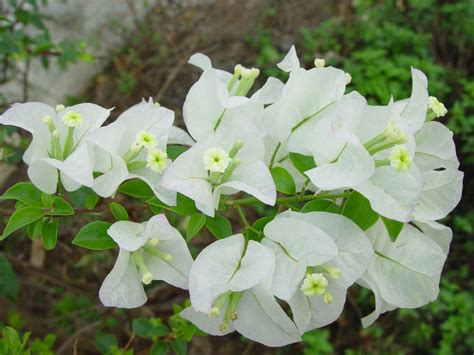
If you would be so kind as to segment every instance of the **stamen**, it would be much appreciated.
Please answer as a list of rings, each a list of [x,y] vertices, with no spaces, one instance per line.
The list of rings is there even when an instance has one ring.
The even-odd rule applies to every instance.
[[[51,133],[56,129],[55,127],[53,118],[49,115],[47,115],[43,117],[42,120],[46,125],[47,126],[50,133]]]
[[[134,143],[133,143],[129,150],[122,156],[122,158],[125,162],[126,163],[130,162],[132,160],[137,157],[142,150],[143,148],[144,147],[136,142]]]
[[[326,291],[323,295],[323,299],[324,303],[328,304],[332,303],[333,299],[333,295],[328,291]]]
[[[225,305],[229,299],[232,293],[231,291],[227,291],[219,296],[215,301],[208,315],[211,318],[217,317],[220,313],[220,311]]]
[[[55,159],[59,160],[63,160],[63,157],[60,142],[60,137],[59,132],[58,130],[54,130],[51,135],[51,149],[52,157]]]
[[[340,277],[341,273],[341,270],[338,268],[325,265],[319,265],[318,267],[321,271],[325,273],[331,278],[335,280],[336,280]]]
[[[238,139],[234,144],[234,145],[231,150],[230,149],[229,156],[230,158],[234,158],[237,154],[239,150],[243,147],[243,141],[240,139]]]
[[[153,279],[153,275],[152,274],[148,268],[140,251],[134,251],[136,252],[132,252],[132,257],[138,269],[138,270],[142,275],[142,282],[145,284],[150,284]]]

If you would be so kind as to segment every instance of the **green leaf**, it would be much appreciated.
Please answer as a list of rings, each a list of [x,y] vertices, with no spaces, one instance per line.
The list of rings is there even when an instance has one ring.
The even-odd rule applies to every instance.
[[[144,318],[138,318],[133,320],[132,325],[132,330],[138,335],[142,337],[147,337],[149,332],[151,331],[152,327],[148,319]]]
[[[290,152],[289,157],[293,165],[300,173],[304,175],[305,172],[315,167],[316,167],[316,165],[312,156],[306,156],[301,154],[295,153],[291,153]]]
[[[127,211],[123,206],[116,202],[113,202],[109,204],[109,207],[113,216],[114,216],[117,221],[125,220],[129,220],[129,216]]]
[[[206,219],[206,226],[211,233],[218,239],[221,239],[230,236],[232,233],[232,228],[231,224],[229,220],[223,216],[219,215],[217,215],[213,218],[207,216]]]
[[[281,167],[274,167],[271,171],[272,176],[276,186],[276,190],[283,193],[290,195],[295,194],[296,190],[296,186],[293,178],[289,172],[285,169]]]
[[[100,334],[100,333],[96,335],[95,342],[97,348],[101,353],[106,354],[110,354],[110,348],[113,346],[117,346],[118,344],[116,337],[110,334]]]
[[[42,205],[47,208],[52,208],[53,204],[53,195],[48,194],[44,193],[42,193],[41,197]]]
[[[150,187],[143,181],[139,179],[134,179],[123,182],[117,191],[133,197],[140,198],[150,198],[154,196],[154,194]]]
[[[304,213],[316,211],[320,211],[336,213],[340,213],[342,208],[338,205],[331,201],[322,199],[318,199],[307,202],[299,212]]]
[[[377,213],[373,211],[368,200],[362,195],[354,190],[344,204],[341,214],[349,218],[359,226],[362,230],[366,230],[376,223],[379,217]]]
[[[193,200],[179,193],[177,195],[177,206],[169,206],[160,200],[155,196],[147,200],[146,199],[146,203],[158,207],[164,208],[170,211],[177,213],[181,215],[191,215],[199,212],[198,211]]]
[[[72,244],[83,247],[88,249],[97,250],[105,250],[113,248],[117,245],[113,240],[107,233],[107,231],[111,224],[107,222],[99,221],[94,221],[86,225],[81,228],[73,240]]]
[[[19,284],[17,276],[11,266],[10,262],[2,255],[0,255],[0,295],[4,297],[12,302],[16,302],[18,297],[19,288]]]
[[[38,219],[38,220],[32,223],[28,224],[26,229],[27,231],[28,236],[31,240],[35,240],[38,239],[41,234],[43,219]]]
[[[168,352],[168,343],[164,342],[158,342],[154,344],[153,345],[150,350],[150,355],[166,355]]]
[[[386,228],[390,238],[392,242],[395,242],[402,230],[405,224],[402,222],[386,218],[386,217],[381,216],[383,222]]]
[[[206,223],[206,216],[202,214],[193,214],[189,220],[186,232],[186,239],[188,242],[203,228]]]
[[[263,231],[266,225],[267,224],[271,221],[272,221],[274,217],[272,216],[267,216],[257,219],[252,225],[252,229],[248,229],[247,234],[248,232],[249,239],[260,241],[263,237]]]
[[[58,219],[52,219],[54,220],[45,221],[42,225],[42,237],[44,248],[47,250],[51,250],[55,248],[57,242],[58,232]]]
[[[175,339],[172,343],[172,347],[176,354],[181,355],[186,355],[187,349],[187,342],[181,339]]]
[[[85,207],[90,210],[94,209],[96,206],[99,200],[100,199],[98,195],[93,194],[88,196],[85,201]]]
[[[151,330],[148,333],[148,337],[163,337],[168,335],[169,334],[169,330],[168,329],[165,325],[161,324],[157,325],[153,325]]]
[[[176,145],[169,145],[167,148],[167,154],[169,159],[174,160],[180,155],[186,151],[187,149],[188,151],[188,147],[184,146]]]
[[[15,211],[11,216],[0,238],[2,240],[9,236],[13,232],[39,219],[45,215],[41,207],[28,206]]]
[[[14,185],[7,190],[0,198],[0,199],[5,200],[16,200],[20,201],[26,205],[41,207],[43,206],[41,196],[42,198],[42,192],[31,183],[27,182],[21,182]]]
[[[53,207],[45,212],[46,215],[57,216],[69,216],[74,215],[74,210],[70,204],[65,200],[59,196],[55,196],[53,200]]]

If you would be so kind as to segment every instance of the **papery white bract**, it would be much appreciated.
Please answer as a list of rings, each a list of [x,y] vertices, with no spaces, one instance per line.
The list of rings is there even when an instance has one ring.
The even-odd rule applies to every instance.
[[[69,107],[61,107],[58,112],[52,107],[45,104],[34,102],[15,104],[0,117],[0,124],[17,126],[30,132],[34,138],[22,158],[28,166],[28,175],[31,181],[41,190],[46,193],[52,194],[56,192],[59,180],[67,191],[74,191],[82,185],[87,186],[92,186],[93,180],[92,169],[94,162],[87,140],[88,134],[102,125],[109,115],[110,110],[105,109],[97,105],[89,103],[80,104]]]
[[[347,288],[353,284],[366,270],[373,257],[373,250],[367,237],[353,222],[341,215],[323,212],[298,213],[288,211],[282,213],[266,226],[264,232],[265,237],[262,243],[272,249],[276,256],[276,266],[273,280],[272,289],[275,295],[282,299],[287,300],[291,307],[294,319],[301,333],[329,324],[336,320],[342,312],[346,297]]]
[[[174,286],[184,289],[188,289],[188,275],[193,261],[185,241],[178,231],[170,225],[164,215],[158,215],[151,218],[148,222],[140,223],[125,221],[118,221],[109,228],[108,233],[120,248],[118,257],[113,269],[105,279],[98,293],[102,303],[107,307],[134,308],[143,305],[147,298],[142,284],[148,284],[153,280],[162,280]]]
[[[190,295],[192,306],[179,313],[182,317],[192,322],[201,329],[213,335],[223,335],[236,330],[246,337],[269,346],[281,346],[301,340],[296,327],[271,294],[271,279],[274,267],[274,257],[272,252],[264,246],[254,241],[249,241],[247,246],[243,235],[239,234],[214,242],[203,250],[196,259],[190,271]]]
[[[420,230],[409,224],[405,224],[395,243],[391,241],[383,224],[381,220],[367,231],[376,255],[368,269],[359,282],[363,286],[373,290],[376,300],[376,310],[362,320],[364,327],[372,324],[380,314],[398,307],[405,308],[417,308],[435,300],[439,291],[439,279],[449,248],[449,244],[452,238],[451,229],[436,223],[418,223],[417,225]]]
[[[95,131],[90,135],[90,139],[94,144],[95,160],[94,171],[99,172],[99,176],[95,178],[93,186],[94,191],[101,196],[108,197],[114,194],[121,183],[127,179],[138,178],[147,183],[159,199],[170,205],[176,205],[176,194],[172,191],[165,189],[161,186],[162,173],[171,162],[166,155],[167,143],[192,144],[192,139],[181,130],[172,126],[174,119],[174,113],[170,110],[154,104],[151,99],[148,101],[143,101],[122,113],[116,121]]]
[[[233,194],[239,191],[244,191],[254,196],[265,203],[271,205],[275,203],[276,193],[275,186],[268,168],[263,162],[265,151],[262,136],[259,129],[239,116],[246,112],[237,111],[229,127],[226,122],[226,130],[220,129],[214,134],[209,136],[205,141],[198,142],[191,148],[178,157],[164,173],[162,184],[165,188],[179,192],[194,200],[198,209],[210,216],[214,216],[214,212],[217,208],[221,194]],[[217,151],[222,155],[222,159],[226,160],[226,164],[223,174],[216,170],[212,171],[205,161],[210,151]],[[228,155],[232,160],[228,162]]]

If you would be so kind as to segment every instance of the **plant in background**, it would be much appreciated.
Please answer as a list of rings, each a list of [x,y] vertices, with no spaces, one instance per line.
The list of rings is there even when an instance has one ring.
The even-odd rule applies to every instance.
[[[96,220],[80,228],[72,244],[94,250],[120,249],[116,264],[101,286],[100,298],[105,306],[128,308],[140,307],[147,301],[145,286],[157,279],[190,291],[190,304],[170,321],[171,331],[157,319],[134,321],[134,332],[153,339],[155,347],[163,347],[157,338],[163,336],[179,354],[197,331],[184,318],[211,335],[224,335],[235,330],[248,338],[273,347],[299,342],[307,331],[330,324],[340,316],[349,289],[355,283],[374,292],[376,303],[374,312],[361,320],[366,327],[382,313],[398,308],[417,308],[434,300],[438,296],[440,275],[451,241],[451,230],[439,223],[459,202],[463,182],[450,131],[434,119],[447,113],[440,102],[428,96],[427,79],[417,68],[412,70],[412,95],[406,100],[389,102],[387,106],[370,106],[359,92],[344,93],[352,75],[316,59],[314,68],[304,69],[293,46],[278,67],[290,74],[286,83],[271,77],[261,89],[248,96],[260,71],[237,65],[233,73],[214,69],[208,57],[197,53],[189,61],[204,70],[199,80],[192,86],[184,104],[184,120],[191,137],[172,126],[172,112],[150,101],[134,106],[111,125],[100,127],[110,111],[91,104],[52,108],[28,103],[15,105],[0,116],[0,123],[30,129],[34,138],[23,158],[30,168],[42,161],[38,168],[52,178],[36,180],[37,174],[30,174],[31,183],[19,183],[9,188],[1,198],[16,201],[14,210],[1,212],[10,216],[0,239],[4,239],[25,227],[33,238],[42,237],[46,249],[55,248],[59,225],[65,217],[81,214],[99,214],[109,210],[117,222]],[[216,238],[193,260],[186,244],[206,226]],[[250,224],[246,213],[248,205],[278,206],[274,213]],[[73,207],[68,199],[81,187],[89,191],[83,207]],[[189,217],[185,239],[171,224],[176,214]],[[241,217],[241,234],[236,234],[225,215],[233,210]],[[113,199],[122,193],[136,198],[136,204],[124,205]],[[112,338],[104,338],[111,353],[122,352]]]

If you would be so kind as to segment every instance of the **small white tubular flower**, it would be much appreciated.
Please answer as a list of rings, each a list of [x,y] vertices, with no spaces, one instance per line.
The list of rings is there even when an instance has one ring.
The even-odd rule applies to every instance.
[[[66,126],[71,128],[75,128],[79,126],[84,122],[84,118],[82,114],[78,112],[74,111],[70,110],[72,111],[67,111],[63,116],[62,118],[63,122]]]
[[[148,285],[154,280],[162,280],[176,287],[187,289],[189,271],[193,261],[186,244],[183,238],[177,230],[170,225],[164,215],[158,215],[151,218],[148,222],[140,223],[125,221],[116,222],[109,228],[108,233],[120,248],[119,256],[112,270],[104,281],[98,293],[102,303],[108,307],[131,308],[139,307],[145,303],[147,298],[143,288],[143,284]],[[156,244],[157,235],[159,235],[160,243]]]
[[[436,229],[424,224],[420,225],[422,231],[406,223],[396,241],[392,242],[389,237],[383,222],[379,221],[366,232],[371,241],[376,253],[368,269],[359,282],[362,286],[372,289],[376,298],[376,308],[374,312],[362,319],[363,326],[368,326],[374,322],[380,314],[398,307],[403,308],[417,308],[435,300],[439,291],[439,279],[447,254],[447,247],[451,238],[450,229],[437,224]]]
[[[62,111],[64,111],[65,107],[63,104],[59,104],[55,106],[56,113],[57,111],[58,113]]]
[[[345,302],[347,289],[365,272],[373,257],[373,250],[367,237],[352,221],[341,215],[323,212],[298,213],[287,211],[279,215],[265,227],[262,243],[272,249],[275,255],[275,269],[272,282],[272,290],[275,295],[289,303],[296,323],[301,333],[316,328],[324,326],[336,320],[342,311]]]
[[[321,68],[325,67],[325,60],[321,58],[316,58],[314,61],[314,66],[317,68]]]
[[[439,101],[436,97],[431,96],[429,97],[429,101],[428,108],[430,109],[435,113],[436,117],[442,117],[446,115],[448,111],[443,103]]]
[[[328,285],[328,281],[326,277],[321,273],[308,273],[304,279],[301,286],[300,290],[307,296],[321,295],[325,293]]]
[[[300,341],[299,332],[295,325],[279,305],[271,293],[271,277],[274,266],[274,257],[271,251],[264,246],[254,241],[249,241],[246,248],[244,235],[238,234],[216,241],[201,251],[190,270],[189,289],[192,306],[179,313],[182,317],[192,322],[199,328],[212,335],[224,335],[236,330],[245,337],[269,346],[281,346]]]
[[[162,150],[160,149],[152,149],[148,151],[147,160],[147,167],[156,172],[161,173],[165,170],[168,165],[168,157],[166,153]]]
[[[351,74],[347,73],[345,73],[345,81],[346,85],[349,85],[351,83],[352,79],[352,78]]]
[[[54,108],[45,104],[31,102],[22,104],[15,104],[0,116],[0,124],[16,126],[29,131],[33,136],[32,141],[23,156],[23,160],[28,166],[28,175],[33,184],[45,193],[55,194],[59,180],[67,191],[73,191],[83,186],[92,186],[93,181],[91,152],[88,148],[87,140],[82,138],[88,135],[90,131],[102,125],[111,111],[94,104],[87,103],[75,105],[67,108],[69,112],[75,112],[66,122],[76,128],[72,129],[64,129],[66,125],[63,121],[64,111],[57,113]],[[54,130],[58,131],[56,138],[52,137]],[[63,154],[66,150],[65,142],[68,142],[67,153]]]
[[[231,159],[226,151],[219,147],[211,148],[206,150],[203,155],[203,160],[205,169],[212,172],[224,173],[231,161]]]
[[[389,121],[383,133],[386,138],[392,141],[400,141],[400,143],[402,143],[406,142],[407,138],[405,134],[393,121]]]
[[[136,135],[136,143],[140,146],[144,147],[149,150],[154,149],[157,143],[157,139],[156,136],[152,133],[148,131],[142,130],[143,131],[139,131]]]
[[[412,164],[412,159],[408,151],[404,146],[400,145],[396,145],[391,149],[389,157],[390,165],[398,172],[404,172],[409,170]]]

